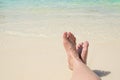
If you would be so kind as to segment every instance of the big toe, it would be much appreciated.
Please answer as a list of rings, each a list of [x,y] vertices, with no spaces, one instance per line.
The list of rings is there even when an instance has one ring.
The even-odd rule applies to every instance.
[[[64,47],[68,42],[68,36],[69,36],[67,32],[64,32],[63,37],[63,41]]]
[[[64,32],[63,37],[64,40],[68,39],[67,38],[67,32]]]
[[[88,48],[89,44],[88,40],[87,42],[86,40],[83,45],[83,47],[84,47]]]

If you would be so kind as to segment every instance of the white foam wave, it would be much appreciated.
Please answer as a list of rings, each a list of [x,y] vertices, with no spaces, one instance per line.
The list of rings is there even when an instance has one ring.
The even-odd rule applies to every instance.
[[[49,37],[43,34],[39,34],[35,33],[25,32],[13,31],[5,31],[1,30],[1,31],[10,35],[25,36],[28,37],[42,37],[46,38]]]

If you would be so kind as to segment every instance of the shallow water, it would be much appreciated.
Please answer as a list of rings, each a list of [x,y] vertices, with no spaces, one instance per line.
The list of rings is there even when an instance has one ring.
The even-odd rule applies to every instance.
[[[102,40],[107,39],[113,40],[117,40],[120,39],[120,32],[119,34],[120,28],[120,1],[118,0],[85,0],[59,0],[13,0],[1,0],[0,3],[0,32],[6,33],[12,35],[25,36],[44,37],[55,37],[59,36],[65,31],[71,31],[79,36],[86,36],[85,40],[86,39],[93,40],[99,38]]]

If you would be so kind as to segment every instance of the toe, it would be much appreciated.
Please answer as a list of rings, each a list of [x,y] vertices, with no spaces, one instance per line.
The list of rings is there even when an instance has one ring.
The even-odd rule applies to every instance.
[[[76,37],[72,34],[74,33],[71,33],[71,37],[74,43],[76,43]]]
[[[69,36],[69,40],[72,42],[70,43],[76,44],[76,39],[72,33],[70,32],[68,34]]]
[[[63,37],[63,39],[67,39],[67,32],[64,32]]]
[[[78,52],[79,53],[80,53],[79,50],[82,49],[83,42],[79,43],[76,47],[76,48]]]
[[[63,37],[63,44],[65,45],[68,41],[68,33],[66,32],[64,32]]]
[[[87,41],[85,41],[83,47],[87,47],[88,49],[89,43],[88,41]]]

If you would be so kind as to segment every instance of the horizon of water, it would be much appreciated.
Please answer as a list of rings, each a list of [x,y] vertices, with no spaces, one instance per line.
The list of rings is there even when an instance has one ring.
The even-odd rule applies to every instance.
[[[50,8],[54,9],[52,8],[60,9],[58,8],[65,9],[69,9],[69,8],[71,9],[84,8],[82,9],[87,8],[94,8],[98,9],[96,8],[100,9],[98,8],[102,9],[100,8],[111,9],[115,9],[119,11],[120,11],[119,8],[120,10],[120,0],[0,0],[0,10],[11,10],[12,8],[12,10],[16,9],[14,10],[21,9],[33,9],[46,8]]]
[[[62,32],[67,31],[71,31],[75,32],[82,31],[78,34],[88,35],[86,36],[92,36],[91,39],[93,39],[93,37],[101,36],[101,38],[105,38],[112,37],[117,40],[120,36],[120,32],[119,34],[120,29],[119,24],[120,26],[120,0],[0,0],[0,32],[1,32],[13,35],[27,36],[44,37],[57,36],[61,34]],[[80,22],[82,21],[83,19],[83,22]]]

